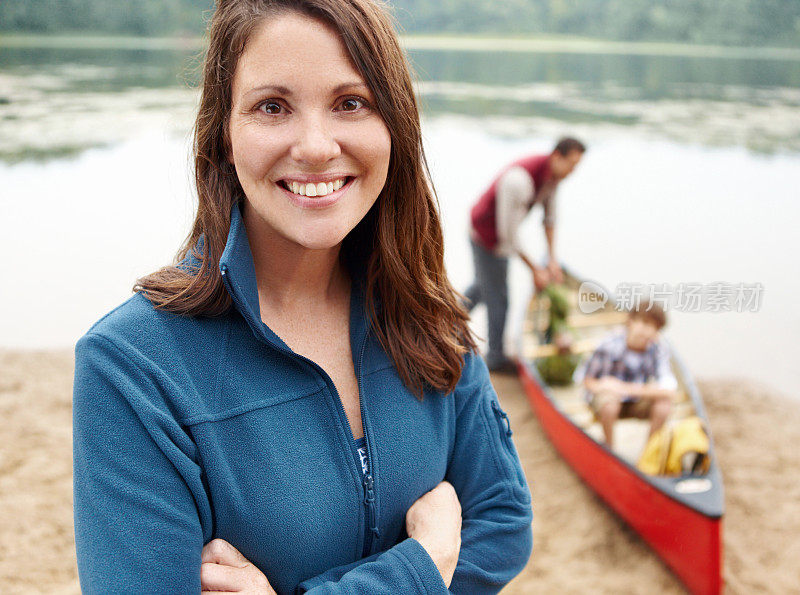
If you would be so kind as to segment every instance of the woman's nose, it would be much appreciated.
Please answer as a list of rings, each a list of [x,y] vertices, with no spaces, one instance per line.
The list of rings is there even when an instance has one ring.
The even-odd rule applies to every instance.
[[[297,134],[291,149],[291,156],[295,161],[312,164],[324,163],[341,154],[341,149],[333,131],[331,123],[326,122],[324,115],[310,115],[299,121]]]

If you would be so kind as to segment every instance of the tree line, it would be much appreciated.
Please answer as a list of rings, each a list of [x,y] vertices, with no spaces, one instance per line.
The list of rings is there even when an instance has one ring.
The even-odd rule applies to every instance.
[[[741,45],[800,46],[800,0],[389,0],[389,4],[403,30],[408,33],[497,34],[507,35],[560,34],[629,41],[663,41]],[[153,35],[201,34],[214,0],[127,0],[120,2],[109,0],[1,0],[0,5],[0,31],[51,33],[95,32],[109,34]]]

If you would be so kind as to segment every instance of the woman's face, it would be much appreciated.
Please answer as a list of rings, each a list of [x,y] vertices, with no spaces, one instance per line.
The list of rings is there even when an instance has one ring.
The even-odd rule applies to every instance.
[[[372,94],[355,68],[336,32],[322,22],[297,13],[287,13],[266,20],[253,32],[237,65],[232,84],[232,107],[229,125],[231,148],[229,156],[247,198],[244,213],[247,226],[257,225],[263,231],[309,249],[323,249],[337,246],[370,209],[386,182],[391,146],[390,133],[374,106]]]

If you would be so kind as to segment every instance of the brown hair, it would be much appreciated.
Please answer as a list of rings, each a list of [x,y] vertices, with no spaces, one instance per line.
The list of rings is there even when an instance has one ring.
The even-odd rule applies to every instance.
[[[289,10],[322,20],[337,30],[353,62],[374,95],[376,108],[391,134],[391,152],[386,184],[372,208],[344,240],[341,255],[347,266],[364,268],[367,307],[374,331],[405,385],[421,398],[426,387],[450,393],[460,379],[464,353],[477,347],[467,323],[468,317],[446,275],[443,260],[443,239],[436,199],[423,149],[417,104],[408,66],[388,15],[376,0],[219,0],[208,29],[209,45],[204,63],[202,95],[194,130],[195,183],[199,200],[193,228],[176,258],[181,261],[191,252],[200,264],[192,270],[175,266],[166,267],[139,280],[133,290],[142,292],[156,307],[184,315],[220,315],[233,305],[224,287],[218,266],[230,227],[230,208],[245,197],[234,169],[227,159],[229,144],[228,123],[232,101],[232,80],[238,60],[252,31],[264,19]]]
[[[557,152],[563,156],[567,156],[571,152],[575,150],[579,151],[581,153],[585,153],[587,147],[580,141],[571,137],[562,137],[557,143],[552,152]]]
[[[644,299],[633,305],[628,315],[628,320],[640,319],[656,326],[659,330],[665,327],[667,323],[666,313],[662,307],[656,303]]]

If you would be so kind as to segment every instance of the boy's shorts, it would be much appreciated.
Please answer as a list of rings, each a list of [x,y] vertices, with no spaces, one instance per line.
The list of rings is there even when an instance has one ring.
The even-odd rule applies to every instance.
[[[650,417],[653,401],[652,399],[643,399],[637,398],[622,403],[620,411],[619,418],[628,418],[647,419]],[[601,393],[592,394],[589,404],[595,415],[599,418],[600,411],[604,403],[609,400],[616,400],[618,397],[611,393]]]

